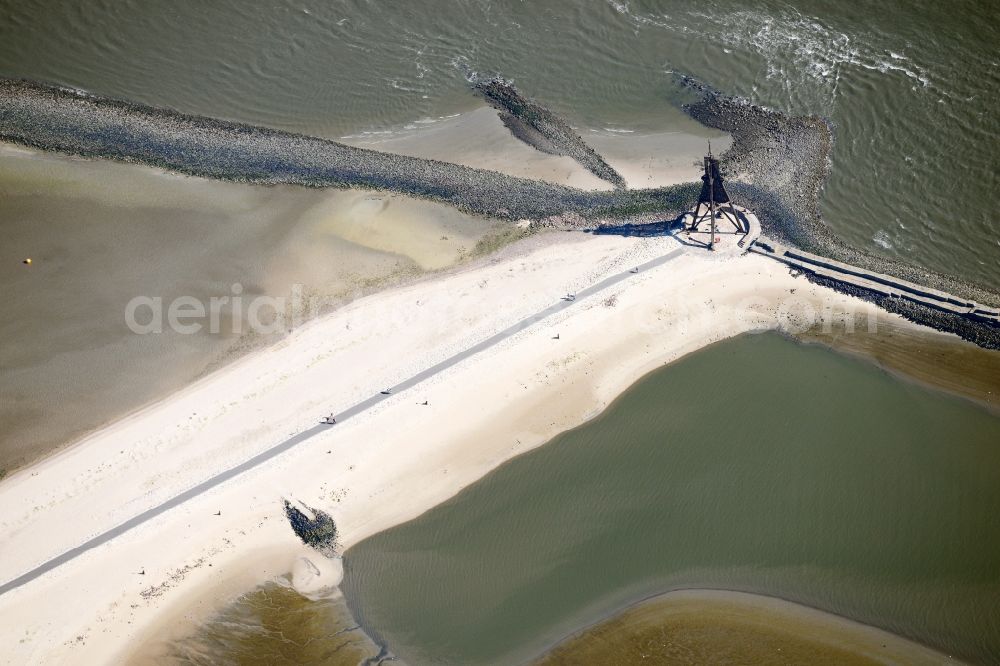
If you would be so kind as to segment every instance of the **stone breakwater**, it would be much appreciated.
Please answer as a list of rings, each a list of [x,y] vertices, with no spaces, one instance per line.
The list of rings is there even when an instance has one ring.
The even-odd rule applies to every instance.
[[[385,190],[439,201],[471,213],[511,220],[532,219],[546,226],[578,228],[610,227],[673,220],[693,206],[700,188],[693,183],[658,189],[587,191],[439,161],[403,156],[347,146],[330,140],[109,99],[33,82],[0,79],[0,139],[45,150],[144,164],[202,177],[258,184],[295,184],[314,187],[352,187]],[[840,241],[821,220],[818,202],[829,171],[833,131],[828,121],[815,117],[791,117],[718,92],[691,78],[681,76],[680,83],[695,99],[684,108],[696,121],[732,134],[734,143],[723,159],[733,199],[755,212],[765,234],[781,242],[871,271],[876,271],[995,307],[1000,305],[999,293],[958,279],[859,250]],[[984,347],[1000,348],[1000,326],[895,300],[834,280],[824,281],[833,288],[869,299],[918,323],[957,334]]]
[[[693,203],[697,191],[691,186],[639,190],[587,191],[434,160],[417,158],[352,147],[325,139],[92,96],[75,91],[27,81],[0,79],[0,139],[45,150],[145,164],[196,176],[257,184],[294,184],[316,187],[353,187],[386,190],[436,200],[471,213],[512,220],[522,219],[547,220],[549,224],[573,226],[645,217],[653,219],[677,216]]]
[[[944,332],[953,333],[985,349],[1000,350],[1000,329],[995,325],[919,303],[899,296],[885,294],[881,292],[827,277],[811,272],[806,272],[806,277],[810,281],[871,302],[889,312],[901,315],[909,320]]]
[[[524,97],[511,82],[499,77],[473,81],[473,87],[492,106],[498,110],[502,121],[515,137],[543,152],[571,157],[595,175],[622,190],[626,187],[625,179],[595,151],[562,119],[534,100]]]
[[[729,194],[738,202],[756,213],[767,236],[785,244],[874,273],[880,273],[994,307],[1000,306],[1000,294],[981,286],[899,261],[868,253],[845,243],[835,235],[823,221],[819,208],[819,200],[831,166],[830,155],[834,137],[832,125],[820,117],[792,117],[719,92],[689,77],[679,77],[680,85],[695,94],[696,100],[683,106],[690,115],[703,124],[730,133],[734,142],[721,161],[727,174]],[[971,315],[951,312],[807,270],[808,279],[839,291],[865,299],[914,322],[957,335],[984,348],[1000,349],[1000,324]]]
[[[730,180],[727,186],[735,201],[755,211],[767,236],[784,243],[868,270],[881,272],[993,306],[1000,306],[1000,295],[993,290],[900,261],[869,253],[844,243],[823,221],[819,207],[819,200],[830,170],[834,130],[829,121],[815,116],[791,117],[777,111],[754,105],[744,99],[726,95],[690,77],[679,77],[679,85],[695,93],[697,100],[684,106],[687,113],[704,125],[730,133],[734,143],[722,158],[722,165]]]
[[[884,309],[940,330],[954,333],[984,348],[1000,349],[1000,310],[982,305],[977,302],[959,299],[953,295],[884,274],[863,269],[800,250],[783,247],[772,240],[761,237],[751,251],[785,263],[803,272],[810,281],[875,303]]]

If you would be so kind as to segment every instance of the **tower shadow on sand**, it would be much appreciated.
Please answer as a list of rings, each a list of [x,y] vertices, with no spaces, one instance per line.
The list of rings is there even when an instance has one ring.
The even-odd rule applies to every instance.
[[[658,237],[669,236],[682,245],[694,247],[705,247],[704,243],[694,242],[677,233],[685,229],[684,218],[688,212],[674,219],[656,222],[603,226],[585,230],[585,232],[595,235],[614,235],[628,237]]]
[[[588,233],[596,235],[615,235],[629,237],[649,237],[673,235],[677,231],[683,230],[684,225],[682,220],[683,216],[671,220],[646,223],[602,226],[584,230]]]

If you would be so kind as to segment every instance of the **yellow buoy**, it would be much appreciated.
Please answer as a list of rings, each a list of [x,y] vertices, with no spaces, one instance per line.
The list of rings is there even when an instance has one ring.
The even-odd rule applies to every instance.
[[[23,260],[23,263],[27,265],[31,265],[32,264],[32,260],[30,257]]]

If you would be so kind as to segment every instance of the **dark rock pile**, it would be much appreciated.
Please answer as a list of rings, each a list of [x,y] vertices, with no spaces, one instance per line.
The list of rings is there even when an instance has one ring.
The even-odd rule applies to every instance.
[[[806,272],[805,277],[811,282],[870,301],[889,312],[901,315],[907,319],[941,331],[953,333],[985,349],[1000,350],[1000,328],[986,321],[965,317],[955,313],[934,308],[903,298],[890,296],[855,285],[845,283],[812,273]]]
[[[313,514],[312,518],[291,503],[287,500],[283,500],[285,514],[294,532],[304,543],[327,557],[334,557],[337,553],[339,547],[337,526],[330,515],[320,510],[303,505],[307,510]]]
[[[643,190],[620,190],[592,192],[434,160],[410,157],[352,147],[325,139],[222,120],[182,114],[175,111],[87,95],[74,91],[31,82],[0,79],[0,139],[46,150],[146,164],[196,176],[258,184],[286,183],[317,187],[354,187],[387,190],[436,200],[476,214],[511,220],[554,218],[575,213],[575,218],[589,223],[640,216],[676,216],[692,203],[690,188],[678,187]]]
[[[979,285],[900,261],[869,253],[849,245],[836,236],[824,222],[819,209],[819,200],[830,169],[833,128],[827,120],[817,117],[792,117],[719,92],[689,77],[681,77],[680,84],[697,95],[697,100],[685,105],[685,110],[702,124],[730,133],[734,143],[722,158],[722,165],[728,176],[728,191],[737,202],[755,211],[765,234],[790,245],[868,270],[886,274],[995,307],[1000,306],[1000,294]],[[958,335],[983,347],[1000,349],[1000,329],[993,323],[941,311],[901,299],[886,297],[872,291],[810,274],[810,279],[834,289],[866,299],[915,322]]]
[[[655,189],[623,190],[619,176],[552,112],[523,97],[501,78],[475,85],[510,118],[508,126],[539,144],[574,157],[596,174],[620,186],[613,191],[589,191],[443,162],[356,148],[325,139],[87,95],[80,92],[31,82],[0,79],[0,139],[45,150],[156,166],[190,175],[257,184],[295,184],[314,187],[350,187],[386,190],[439,201],[468,212],[508,220],[529,219],[560,228],[590,228],[672,220],[693,206],[699,190],[695,183]],[[702,124],[731,133],[735,141],[722,160],[733,199],[755,211],[766,234],[794,246],[866,269],[888,274],[996,307],[1000,305],[1000,294],[947,275],[865,252],[841,242],[822,221],[818,202],[829,171],[833,131],[829,122],[817,117],[792,117],[721,93],[685,76],[679,81],[695,98],[685,110]],[[1000,346],[1000,328],[988,323],[890,303],[883,306],[921,323],[955,333],[984,346]]]
[[[514,136],[543,152],[571,157],[595,175],[621,189],[627,187],[624,178],[584,141],[567,123],[536,101],[525,97],[510,82],[498,76],[490,79],[474,80],[473,86],[499,113],[501,120]]]
[[[746,100],[723,94],[689,77],[681,77],[681,84],[699,95],[698,100],[685,106],[685,110],[702,124],[728,132],[733,136],[733,144],[721,162],[730,179],[729,189],[738,202],[754,210],[760,220],[765,234],[800,248],[869,270],[880,272],[993,306],[1000,306],[1000,294],[969,282],[879,255],[872,254],[846,244],[823,222],[819,208],[819,200],[831,166],[830,156],[833,142],[833,128],[829,121],[815,116],[791,117],[777,111],[754,105]]]
[[[732,195],[758,215],[764,234],[805,249],[814,244],[813,239],[828,232],[819,215],[818,200],[829,171],[829,155],[832,142],[832,131],[823,119],[812,117],[792,117],[754,105],[745,100],[720,93],[691,78],[681,78],[682,84],[700,94],[699,100],[684,107],[689,115],[704,125],[730,133],[733,137],[733,143],[720,162],[727,176]]]

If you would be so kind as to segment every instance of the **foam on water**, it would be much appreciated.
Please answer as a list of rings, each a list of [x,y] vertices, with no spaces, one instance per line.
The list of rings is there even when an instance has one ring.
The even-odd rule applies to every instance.
[[[891,241],[888,233],[884,230],[880,230],[873,236],[873,240],[876,244],[885,249],[891,249],[894,247]]]
[[[820,0],[766,1],[751,8],[735,0],[611,0],[582,9],[571,1],[501,4],[457,0],[389,6],[355,1],[336,5],[314,0],[282,1],[249,14],[233,0],[221,0],[207,8],[154,6],[136,1],[53,6],[43,0],[0,0],[6,21],[0,28],[0,74],[46,80],[107,95],[331,138],[398,129],[417,120],[470,110],[482,103],[469,93],[467,82],[479,75],[502,74],[585,133],[592,128],[628,128],[638,132],[700,131],[672,105],[671,72],[687,74],[771,108],[827,116],[837,128],[832,177],[823,200],[824,214],[837,233],[863,248],[893,254],[872,239],[885,219],[907,219],[906,258],[939,271],[955,271],[994,288],[1000,286],[996,244],[980,240],[991,235],[993,207],[957,174],[979,171],[997,185],[989,155],[996,153],[1000,116],[991,101],[997,93],[995,44],[1000,37],[1000,25],[988,3],[886,0],[877,12]],[[884,168],[905,156],[913,158],[903,173]]]
[[[729,46],[720,49],[729,56],[736,50],[763,58],[766,78],[781,85],[785,93],[793,99],[805,93],[803,101],[817,109],[837,102],[837,87],[844,69],[852,66],[883,73],[898,72],[924,87],[931,86],[927,68],[912,62],[904,53],[870,46],[877,39],[871,34],[852,34],[829,26],[821,18],[805,14],[790,7],[771,13],[758,10],[720,11],[713,7],[709,10],[693,9],[685,11],[685,21],[677,21],[675,16],[633,13],[627,4],[612,2],[612,6],[639,26],[651,26],[691,38],[701,38]],[[766,101],[751,96],[752,101],[759,103]]]

